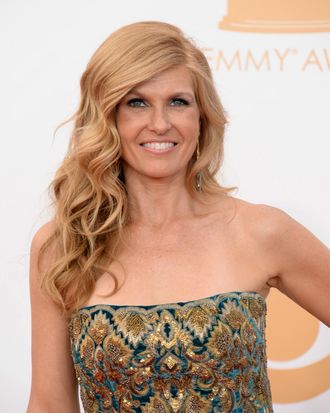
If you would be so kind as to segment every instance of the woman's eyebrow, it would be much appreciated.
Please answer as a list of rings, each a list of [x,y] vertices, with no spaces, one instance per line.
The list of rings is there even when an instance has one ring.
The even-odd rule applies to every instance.
[[[192,99],[194,99],[194,95],[191,94],[191,92],[182,90],[180,91],[178,91],[169,95],[169,98],[172,98],[180,95],[186,95],[190,97]],[[145,94],[137,89],[134,89],[134,88],[128,92],[128,96],[130,94],[134,94],[142,96],[146,95]]]

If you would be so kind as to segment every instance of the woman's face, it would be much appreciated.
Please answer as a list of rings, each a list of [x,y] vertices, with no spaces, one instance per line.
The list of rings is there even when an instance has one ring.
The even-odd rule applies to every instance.
[[[136,173],[155,178],[174,176],[185,174],[187,165],[195,150],[199,136],[200,122],[200,112],[195,97],[191,75],[188,69],[184,67],[175,67],[167,70],[133,88],[121,101],[117,107],[116,120],[117,129],[121,137],[122,155],[126,171],[131,168]]]

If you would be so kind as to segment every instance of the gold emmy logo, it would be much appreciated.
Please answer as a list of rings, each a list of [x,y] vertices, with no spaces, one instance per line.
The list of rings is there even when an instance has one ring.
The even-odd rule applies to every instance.
[[[319,331],[320,323],[318,320],[285,296],[273,288],[267,300],[269,309],[267,319],[266,339],[267,343],[267,355],[269,360],[280,361],[286,361],[297,358],[307,352],[315,342]],[[268,369],[271,385],[273,398],[273,402],[278,403],[288,403],[299,402],[319,395],[329,389],[330,385],[330,355],[318,361],[303,367],[286,369]]]
[[[228,0],[228,10],[227,14],[219,24],[219,28],[227,30],[249,32],[276,32],[280,33],[291,32],[326,32],[330,31],[330,0]]]

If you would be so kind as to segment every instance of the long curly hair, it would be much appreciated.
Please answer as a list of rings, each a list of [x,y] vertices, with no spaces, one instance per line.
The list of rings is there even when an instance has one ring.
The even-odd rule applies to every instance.
[[[111,34],[99,47],[92,56],[80,80],[81,97],[77,110],[69,119],[59,125],[56,130],[70,121],[74,122],[67,153],[48,188],[54,213],[55,229],[39,250],[38,266],[42,256],[54,242],[59,248],[59,253],[54,263],[41,274],[41,287],[63,311],[67,315],[84,304],[90,296],[99,277],[106,272],[114,279],[115,287],[108,297],[118,291],[118,279],[109,270],[109,265],[115,258],[116,248],[123,239],[125,226],[130,220],[125,182],[121,158],[121,142],[115,121],[116,107],[120,101],[133,87],[167,69],[184,65],[190,71],[201,116],[201,124],[199,142],[200,156],[196,159],[195,152],[187,166],[186,185],[191,195],[205,202],[208,194],[226,194],[238,187],[222,187],[215,177],[223,162],[225,126],[228,122],[226,113],[221,103],[214,84],[211,70],[204,55],[192,39],[188,37],[176,26],[160,21],[142,21],[123,26]],[[197,191],[195,183],[198,172],[201,176],[202,192]]]

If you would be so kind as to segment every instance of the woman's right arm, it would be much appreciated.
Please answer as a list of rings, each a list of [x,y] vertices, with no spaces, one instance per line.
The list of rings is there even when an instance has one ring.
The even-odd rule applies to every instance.
[[[31,313],[32,343],[32,379],[29,403],[26,413],[79,413],[78,387],[70,351],[70,344],[66,320],[61,315],[57,306],[40,290],[39,283],[40,274],[37,267],[37,258],[40,247],[52,231],[54,223],[50,221],[41,227],[33,237],[30,250],[30,291]],[[55,253],[47,251],[41,263],[42,271],[45,265],[51,263]]]

